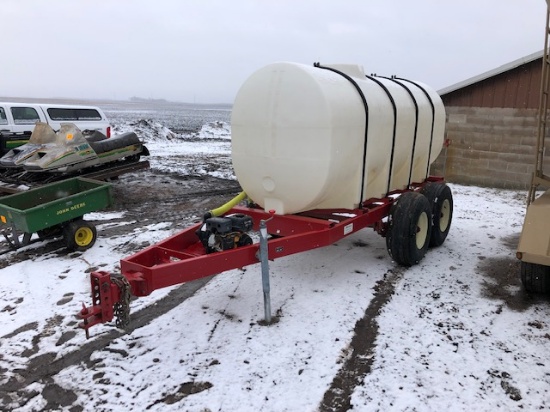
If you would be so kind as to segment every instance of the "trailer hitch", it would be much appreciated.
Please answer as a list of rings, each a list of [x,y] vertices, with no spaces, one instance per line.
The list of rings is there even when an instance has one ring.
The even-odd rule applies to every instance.
[[[92,307],[88,308],[83,302],[82,308],[78,315],[79,318],[83,320],[78,326],[85,330],[87,339],[89,336],[89,328],[95,325],[111,321],[116,314],[117,318],[116,327],[127,327],[129,320],[130,285],[124,276],[118,277],[112,277],[108,271],[91,272]]]

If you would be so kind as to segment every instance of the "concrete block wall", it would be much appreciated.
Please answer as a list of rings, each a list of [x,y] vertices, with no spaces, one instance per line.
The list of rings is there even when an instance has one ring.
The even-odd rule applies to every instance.
[[[528,189],[534,165],[537,130],[537,109],[446,107],[447,115],[446,138],[450,140],[450,146],[444,148],[431,169],[431,175],[443,175],[450,182],[490,187],[513,189]],[[545,164],[550,166],[547,159]]]

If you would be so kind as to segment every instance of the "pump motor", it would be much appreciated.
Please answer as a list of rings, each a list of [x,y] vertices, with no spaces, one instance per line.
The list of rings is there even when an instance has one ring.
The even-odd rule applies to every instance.
[[[205,219],[203,225],[198,229],[196,233],[208,253],[218,252],[252,244],[252,239],[247,233],[252,230],[253,221],[250,215],[239,214],[220,217],[210,217]]]

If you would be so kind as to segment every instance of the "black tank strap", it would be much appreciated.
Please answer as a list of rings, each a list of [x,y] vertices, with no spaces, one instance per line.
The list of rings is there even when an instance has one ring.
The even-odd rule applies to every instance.
[[[318,62],[313,64],[314,67],[331,71],[340,75],[350,82],[354,86],[358,93],[363,103],[365,114],[365,129],[364,134],[363,155],[362,168],[361,187],[359,203],[359,207],[362,208],[363,202],[365,181],[366,167],[367,146],[368,140],[368,131],[369,111],[368,104],[363,92],[357,83],[353,78],[341,71],[327,66],[323,66]]]
[[[415,123],[414,128],[413,147],[411,155],[409,174],[408,183],[409,188],[411,184],[414,159],[416,149],[417,135],[418,130],[419,110],[418,104],[411,90],[398,79],[394,77],[389,78],[387,77],[383,77],[399,85],[405,89],[411,98],[413,102],[415,109]]]
[[[390,191],[392,174],[393,174],[393,167],[395,151],[396,137],[397,115],[397,108],[393,97],[390,92],[385,85],[374,77],[369,75],[365,76],[376,83],[384,90],[388,97],[391,103],[393,110],[394,118],[393,122],[392,145],[390,157],[390,164],[388,177],[387,188],[387,193],[391,192]]]
[[[432,120],[431,127],[430,140],[428,158],[426,170],[426,179],[429,174],[429,170],[431,162],[431,155],[433,143],[434,136],[435,116],[435,107],[432,99],[427,90],[418,83],[413,81],[409,80],[403,78],[395,77],[395,79],[407,82],[413,84],[421,90],[426,96],[430,104],[432,111]]]

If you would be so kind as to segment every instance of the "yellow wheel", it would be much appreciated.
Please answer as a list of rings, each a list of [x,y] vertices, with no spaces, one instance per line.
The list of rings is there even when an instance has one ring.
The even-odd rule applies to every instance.
[[[64,236],[68,249],[72,251],[83,251],[92,247],[96,240],[97,236],[97,232],[95,226],[90,223],[80,219],[68,223],[64,229]]]
[[[448,234],[451,226],[453,211],[453,199],[451,190],[446,184],[429,182],[421,189],[421,193],[426,196],[431,205],[432,211],[431,217],[433,225],[430,240],[430,246],[435,247],[442,245]]]
[[[94,235],[92,230],[88,227],[82,227],[78,228],[74,235],[76,244],[80,247],[87,247],[91,244],[94,239]]]
[[[429,224],[428,215],[422,212],[418,219],[417,224],[417,230],[415,238],[416,240],[416,248],[421,249],[426,245],[429,234],[430,234],[429,229]]]

